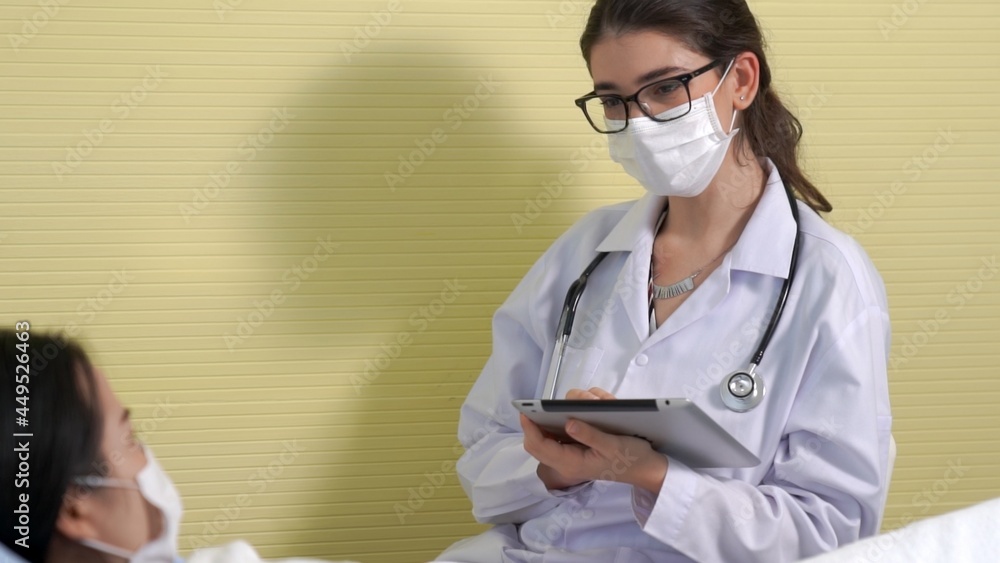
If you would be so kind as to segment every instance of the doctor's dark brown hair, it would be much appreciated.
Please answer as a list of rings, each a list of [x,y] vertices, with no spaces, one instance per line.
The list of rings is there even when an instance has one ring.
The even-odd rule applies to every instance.
[[[580,42],[583,55],[589,67],[592,47],[606,36],[621,36],[633,32],[654,31],[666,34],[683,42],[691,49],[713,60],[728,61],[745,52],[753,52],[760,61],[759,93],[753,103],[742,113],[743,122],[736,140],[737,154],[742,154],[747,142],[755,156],[769,158],[774,162],[786,185],[798,193],[802,200],[816,211],[831,212],[833,207],[801,169],[798,162],[798,148],[803,132],[801,123],[784,105],[772,86],[772,74],[765,55],[765,43],[760,27],[745,0],[597,0],[591,12]]]
[[[101,464],[102,417],[98,401],[98,387],[93,367],[82,348],[71,340],[31,332],[25,347],[14,331],[4,327],[0,332],[0,363],[2,419],[0,426],[3,454],[0,458],[0,506],[4,507],[0,520],[0,539],[6,547],[31,563],[44,563],[55,530],[56,521],[72,477],[98,473]],[[28,494],[29,548],[25,550],[14,542],[22,536],[14,529],[20,516],[13,511],[19,507],[22,494]],[[28,399],[22,404],[16,400],[18,376],[22,385],[26,381]],[[29,358],[27,379],[18,359],[25,350]],[[27,427],[16,425],[21,414],[15,410],[26,406]],[[14,433],[31,433],[32,437],[13,437]],[[28,471],[21,471],[22,454]],[[27,477],[15,477],[19,472]]]

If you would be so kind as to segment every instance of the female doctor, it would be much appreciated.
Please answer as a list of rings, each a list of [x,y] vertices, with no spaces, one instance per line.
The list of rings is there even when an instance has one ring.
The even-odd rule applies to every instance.
[[[886,374],[890,330],[883,282],[861,246],[818,216],[832,207],[799,167],[796,155],[802,127],[775,92],[759,26],[744,0],[597,0],[580,42],[595,90],[576,101],[595,131],[608,135],[611,156],[647,190],[640,200],[594,210],[568,230],[534,265],[493,318],[493,352],[462,408],[459,435],[466,449],[456,468],[479,522],[496,525],[490,532],[454,544],[438,560],[470,562],[543,562],[790,561],[832,549],[878,532],[888,484],[891,421]],[[543,397],[549,377],[566,291],[584,270],[592,270],[578,306],[555,391],[555,398],[593,399],[686,397],[761,459],[757,467],[698,470],[656,452],[642,439],[606,434],[580,421],[570,421],[566,430],[579,444],[560,443],[517,414],[510,401]]]

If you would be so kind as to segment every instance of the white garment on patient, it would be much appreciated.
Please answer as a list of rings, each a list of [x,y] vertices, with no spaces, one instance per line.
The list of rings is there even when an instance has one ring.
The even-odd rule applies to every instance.
[[[26,563],[25,560],[20,557],[7,548],[4,544],[0,543],[0,563]]]
[[[297,558],[265,561],[259,555],[249,544],[243,541],[239,541],[221,546],[194,551],[187,560],[187,563],[335,563],[316,559]],[[338,563],[353,563],[344,561]]]

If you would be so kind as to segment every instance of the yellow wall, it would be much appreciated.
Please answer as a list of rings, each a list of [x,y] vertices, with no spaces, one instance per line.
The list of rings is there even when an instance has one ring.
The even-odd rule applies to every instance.
[[[181,547],[247,538],[267,556],[307,555],[379,562],[419,560],[478,530],[453,472],[457,409],[490,350],[490,315],[529,266],[556,236],[588,210],[641,193],[613,164],[570,100],[589,89],[576,43],[589,2],[483,0],[132,0],[2,0],[0,25],[0,323],[28,318],[39,329],[68,329],[86,341],[182,490],[187,508]],[[857,235],[887,280],[894,327],[892,389],[899,451],[886,528],[1000,495],[999,293],[997,271],[981,268],[1000,253],[998,192],[1000,4],[990,1],[842,1],[752,2],[769,31],[780,87],[798,107],[807,129],[807,166],[838,209],[830,220]],[[926,156],[926,171],[911,163]]]

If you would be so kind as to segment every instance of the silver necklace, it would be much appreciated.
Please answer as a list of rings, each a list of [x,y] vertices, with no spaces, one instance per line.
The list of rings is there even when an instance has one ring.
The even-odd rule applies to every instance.
[[[661,286],[657,285],[653,282],[659,274],[653,275],[651,262],[651,270],[650,285],[652,289],[652,298],[656,300],[671,299],[685,294],[692,291],[695,287],[695,279],[710,265],[719,259],[732,249],[735,245],[735,243],[718,256],[697,270],[690,276],[676,283],[666,286]]]

